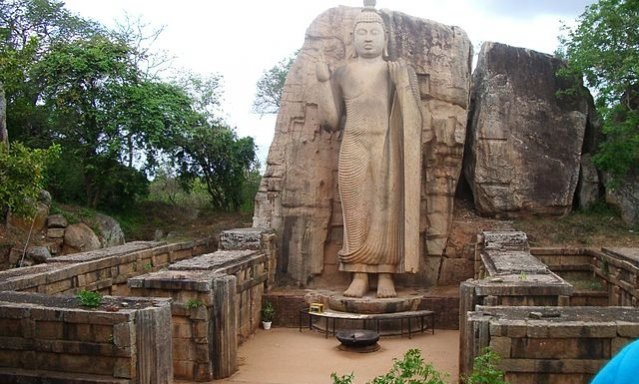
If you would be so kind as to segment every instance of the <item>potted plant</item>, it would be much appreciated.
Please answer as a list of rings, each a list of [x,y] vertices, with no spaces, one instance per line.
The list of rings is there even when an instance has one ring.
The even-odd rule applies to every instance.
[[[274,317],[275,311],[275,310],[271,302],[267,301],[264,301],[261,311],[261,316],[263,328],[266,330],[270,329]]]

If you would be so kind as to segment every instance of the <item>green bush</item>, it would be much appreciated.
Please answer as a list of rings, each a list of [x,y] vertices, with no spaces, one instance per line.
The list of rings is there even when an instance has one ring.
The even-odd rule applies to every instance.
[[[81,290],[76,297],[80,302],[81,305],[90,308],[96,308],[100,306],[102,302],[102,296],[97,292],[90,291],[86,290]]]
[[[31,149],[18,142],[13,142],[8,151],[4,146],[0,146],[0,206],[9,208],[13,214],[23,217],[28,217],[34,214],[36,201],[44,183],[44,175],[48,164],[58,157],[60,152],[59,146],[54,145],[48,149]]]
[[[435,370],[432,364],[424,362],[419,349],[410,349],[405,354],[402,360],[394,359],[394,364],[390,371],[386,374],[375,378],[366,384],[443,384],[447,374],[442,374]],[[499,360],[499,356],[490,349],[486,349],[483,354],[475,358],[473,370],[470,376],[463,379],[463,383],[468,384],[508,384],[504,379],[504,373],[495,367]],[[335,373],[331,373],[331,378],[334,384],[352,384],[354,379],[354,373],[339,376]]]
[[[508,384],[504,378],[504,372],[498,369],[497,365],[500,359],[499,355],[487,347],[483,353],[474,359],[473,370],[470,375],[462,380],[466,384]]]
[[[386,374],[375,378],[366,384],[444,384],[444,376],[435,370],[432,364],[424,361],[418,349],[410,349],[405,354],[402,360],[394,359],[394,363],[390,371]],[[352,384],[354,377],[352,373],[348,375],[338,376],[332,372],[331,377],[334,384]]]

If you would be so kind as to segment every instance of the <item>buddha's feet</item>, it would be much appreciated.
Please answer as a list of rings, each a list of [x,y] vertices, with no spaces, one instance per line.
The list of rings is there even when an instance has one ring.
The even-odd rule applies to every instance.
[[[344,296],[351,297],[362,297],[368,292],[369,288],[369,282],[367,273],[356,272],[353,276],[353,280],[348,288],[344,293]]]
[[[380,273],[378,277],[377,298],[387,298],[396,297],[397,295],[392,277],[392,275],[388,273]]]

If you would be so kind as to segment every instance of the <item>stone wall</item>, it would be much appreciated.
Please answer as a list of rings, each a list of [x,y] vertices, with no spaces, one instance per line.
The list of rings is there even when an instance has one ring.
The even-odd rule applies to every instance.
[[[37,292],[51,295],[60,294],[74,294],[83,289],[98,291],[104,294],[127,296],[129,292],[126,284],[129,278],[167,267],[170,263],[189,258],[207,251],[210,246],[210,240],[202,240],[172,244],[168,244],[157,242],[132,242],[119,246],[53,258],[50,263],[21,268],[0,271],[0,291],[14,291]]]
[[[623,346],[639,335],[637,296],[639,289],[639,249],[621,248],[604,248],[600,251],[588,249],[546,248],[529,248],[525,234],[520,232],[481,232],[476,247],[476,279],[462,283],[460,289],[460,375],[468,374],[472,368],[473,359],[489,346],[502,357],[501,367],[507,374],[507,379],[514,383],[587,383],[595,372]],[[578,287],[581,279],[601,288],[593,292],[587,285]]]
[[[595,304],[613,306],[628,306],[639,307],[639,248],[604,247],[600,251],[592,249],[569,249],[557,248],[531,249],[531,253],[549,266],[549,268],[564,276],[588,277],[600,281],[604,292],[594,293],[587,297],[585,302],[581,301],[583,297],[570,297],[570,305],[586,305]]]
[[[79,307],[75,298],[30,293],[0,292],[0,383],[111,383],[115,384],[136,383],[172,383],[173,375],[171,360],[170,338],[166,337],[171,330],[169,301],[164,299],[107,298],[103,300],[113,299],[119,305],[124,300],[129,308],[121,308],[116,312],[99,309],[91,310]]]
[[[173,365],[176,378],[187,380],[206,381],[228,377],[237,370],[237,347],[259,327],[262,298],[271,273],[270,266],[273,258],[274,234],[254,229],[238,229],[221,232],[220,240],[221,250],[171,264],[167,270],[150,273],[129,279],[129,286],[133,295],[145,297],[172,297],[171,305],[173,328]]]
[[[625,345],[639,337],[639,309],[624,307],[572,307],[550,309],[546,307],[487,307],[481,306],[466,315],[468,325],[462,337],[465,341],[466,349],[461,350],[460,366],[462,374],[467,374],[473,358],[489,347],[502,357],[499,366],[505,373],[507,382],[525,384],[546,383],[550,384],[587,383],[604,364]]]

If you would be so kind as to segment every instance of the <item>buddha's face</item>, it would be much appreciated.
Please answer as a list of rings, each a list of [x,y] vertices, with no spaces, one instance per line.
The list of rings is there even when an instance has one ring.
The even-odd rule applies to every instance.
[[[365,58],[374,58],[382,55],[386,42],[386,38],[383,26],[376,22],[361,22],[356,25],[354,31],[354,45],[357,55]]]

